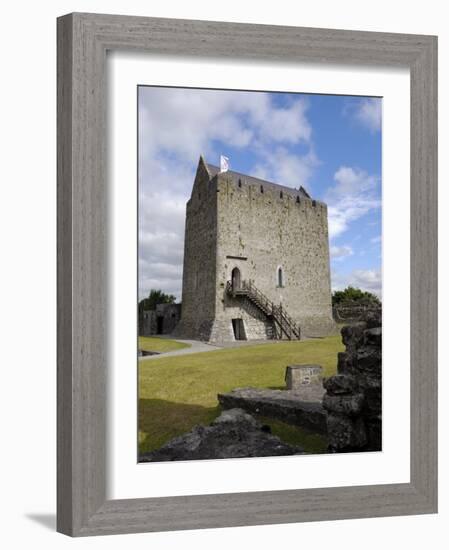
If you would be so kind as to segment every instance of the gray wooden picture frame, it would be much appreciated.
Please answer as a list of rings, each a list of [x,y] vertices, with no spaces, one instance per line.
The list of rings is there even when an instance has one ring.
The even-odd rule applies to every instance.
[[[58,18],[58,415],[57,530],[75,536],[238,526],[430,513],[437,511],[437,37],[430,36],[302,28],[75,13]],[[108,240],[106,156],[106,54],[107,50],[130,50],[141,52],[202,57],[258,59],[276,61],[300,61],[409,67],[411,75],[411,403],[411,483],[377,485],[117,500],[106,500],[106,386],[108,359],[105,320],[107,313],[107,246]]]

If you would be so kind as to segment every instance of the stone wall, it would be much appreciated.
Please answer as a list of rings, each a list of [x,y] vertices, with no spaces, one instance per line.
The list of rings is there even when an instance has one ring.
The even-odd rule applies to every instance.
[[[382,342],[381,312],[367,316],[366,321],[344,327],[341,332],[343,342],[346,347],[346,352],[339,353],[338,360],[338,374],[325,380],[324,385],[326,392],[323,399],[323,406],[328,412],[327,422],[328,426],[329,448],[330,452],[380,451],[382,447]]]
[[[143,312],[143,325],[141,331],[141,336],[147,336],[161,334],[172,334],[177,326],[181,316],[181,304],[157,304],[155,310],[147,310]]]
[[[215,315],[216,279],[217,204],[217,197],[216,188],[210,184],[210,177],[205,164],[201,159],[198,167],[190,199],[187,203],[186,213],[182,297],[182,319],[175,332],[181,337],[209,340]]]
[[[157,334],[157,327],[156,310],[144,310],[142,314],[142,323],[139,334],[141,336],[148,336]]]
[[[216,319],[242,318],[244,322],[255,315],[240,300],[236,300],[225,293],[226,282],[230,280],[232,271],[236,266],[240,271],[242,280],[249,280],[271,300],[278,305],[282,303],[288,313],[301,327],[303,336],[314,336],[328,334],[333,328],[329,264],[327,206],[323,203],[301,196],[298,203],[299,192],[294,190],[280,192],[276,187],[265,187],[263,193],[260,186],[246,183],[243,179],[241,186],[227,173],[217,174],[217,274]],[[283,284],[279,286],[278,269],[282,268]]]
[[[326,434],[327,428],[327,416],[320,399],[323,393],[322,387],[319,391],[278,390],[262,388],[246,387],[248,388],[236,388],[229,392],[217,395],[220,406],[224,409],[240,408],[251,414],[256,414],[266,417],[280,420],[285,423],[304,428],[316,433]]]

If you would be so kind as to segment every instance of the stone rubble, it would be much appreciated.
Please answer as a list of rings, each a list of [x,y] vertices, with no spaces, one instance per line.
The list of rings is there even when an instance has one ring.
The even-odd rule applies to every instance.
[[[282,456],[289,455],[303,454],[303,449],[283,443],[278,437],[271,434],[269,426],[262,425],[258,421],[241,409],[234,408],[225,411],[208,426],[197,425],[189,432],[173,439],[159,449],[139,456],[140,462],[150,462],[188,460],[252,457]]]
[[[323,406],[328,412],[327,421],[329,448],[331,452],[380,451],[382,447],[382,343],[381,312],[370,314],[365,321],[352,325],[343,327],[341,332],[343,342],[346,347],[346,351],[338,354],[338,374],[324,380],[323,384],[326,391],[323,398]]]

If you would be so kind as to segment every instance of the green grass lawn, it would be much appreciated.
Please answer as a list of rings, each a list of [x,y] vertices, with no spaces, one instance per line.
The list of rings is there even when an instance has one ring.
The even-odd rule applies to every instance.
[[[164,338],[152,337],[147,337],[139,336],[138,346],[140,350],[148,351],[152,351],[162,353],[170,351],[174,351],[182,348],[191,347],[190,344],[188,344],[169,339]]]
[[[238,387],[251,386],[265,388],[285,389],[285,369],[288,364],[303,363],[321,364],[325,377],[336,373],[337,352],[344,350],[340,335],[321,339],[280,342],[206,352],[139,362],[139,438],[140,452],[146,452],[158,448],[172,438],[188,431],[197,424],[207,425],[220,414],[216,393],[227,392]],[[274,420],[262,418],[262,422],[270,425],[273,433],[285,441],[303,446],[308,452],[323,452],[327,444],[322,437]]]

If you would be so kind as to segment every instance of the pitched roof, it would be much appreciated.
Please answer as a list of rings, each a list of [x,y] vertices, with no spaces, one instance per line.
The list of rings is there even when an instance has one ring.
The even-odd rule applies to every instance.
[[[307,191],[301,186],[297,189],[281,185],[252,176],[234,171],[228,170],[225,175],[231,176],[235,183],[238,184],[238,180],[241,180],[242,184],[246,183],[252,185],[263,186],[264,190],[270,189],[273,191],[278,192],[282,191],[291,195],[299,195],[304,198],[311,198]],[[218,167],[205,162],[205,164],[211,176],[211,179],[221,172]]]

